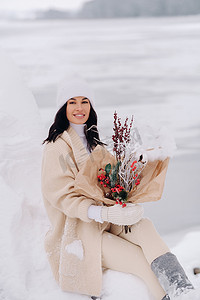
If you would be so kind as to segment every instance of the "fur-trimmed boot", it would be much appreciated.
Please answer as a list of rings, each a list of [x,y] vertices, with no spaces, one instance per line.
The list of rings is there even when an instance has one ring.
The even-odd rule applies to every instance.
[[[194,290],[194,288],[192,284],[189,280],[184,271],[182,267],[178,261],[176,256],[170,252],[168,252],[156,258],[151,264],[151,268],[154,273],[155,274],[164,290],[167,292],[170,298],[165,298],[163,299],[168,299],[179,296],[179,295],[188,293],[190,290]]]

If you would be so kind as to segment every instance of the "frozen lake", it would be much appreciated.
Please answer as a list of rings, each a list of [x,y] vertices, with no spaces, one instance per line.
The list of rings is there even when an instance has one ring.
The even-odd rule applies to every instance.
[[[200,45],[200,16],[139,19],[130,19],[38,21],[0,22],[0,45],[13,59],[21,69],[26,83],[34,94],[47,130],[52,122],[55,112],[56,85],[65,72],[74,71],[78,72],[89,81],[94,89],[96,96],[95,102],[99,120],[100,133],[102,138],[112,134],[112,127],[113,113],[115,108],[122,117],[133,114],[137,120],[143,119],[155,123],[166,125],[175,138],[178,148],[175,156],[171,161],[167,177],[163,200],[157,203],[147,205],[146,214],[151,216],[155,223],[159,225],[161,232],[165,233],[177,229],[199,224],[200,219],[198,213],[200,206],[198,187],[200,183],[199,169],[200,159],[199,149],[200,145],[200,57],[199,53]]]
[[[200,16],[185,17],[134,19],[82,20],[52,21],[0,22],[0,46],[12,57],[22,70],[25,81],[34,93],[37,102],[40,108],[54,107],[56,94],[56,84],[66,71],[79,72],[90,82],[96,93],[96,106],[100,116],[99,124],[104,130],[104,124],[108,125],[115,108],[120,109],[120,113],[127,115],[133,114],[137,117],[144,116],[149,119],[158,120],[171,128],[176,139],[179,153],[199,153],[200,139],[200,120],[199,116],[200,106],[199,98],[200,94]],[[117,108],[123,105],[123,109]]]

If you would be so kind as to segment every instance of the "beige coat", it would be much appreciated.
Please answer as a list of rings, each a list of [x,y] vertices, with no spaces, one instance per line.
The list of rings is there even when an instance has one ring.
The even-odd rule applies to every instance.
[[[89,206],[92,204],[102,205],[102,202],[98,202],[77,192],[74,185],[76,176],[86,160],[91,156],[85,148],[75,130],[71,126],[55,141],[44,145],[41,174],[41,185],[44,203],[51,224],[51,228],[47,233],[45,237],[45,248],[53,274],[58,284],[63,291],[75,292],[88,295],[100,296],[102,287],[102,275],[101,244],[102,232],[112,226],[112,233],[119,234],[122,226],[112,225],[106,222],[102,224],[89,219],[87,213]],[[93,151],[105,151],[109,153],[103,146],[98,145]]]

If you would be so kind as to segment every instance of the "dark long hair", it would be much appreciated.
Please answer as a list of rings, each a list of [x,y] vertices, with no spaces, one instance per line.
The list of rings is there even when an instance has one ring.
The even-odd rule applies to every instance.
[[[68,119],[66,115],[66,113],[67,101],[57,112],[54,119],[54,123],[50,126],[48,137],[42,142],[43,145],[46,141],[48,143],[52,141],[53,141],[54,143],[58,136],[59,136],[66,130],[67,130],[70,124]],[[89,149],[90,153],[97,145],[97,144],[104,145],[108,145],[100,141],[99,134],[97,127],[97,115],[91,104],[90,105],[90,112],[89,117],[85,124],[86,124],[84,130],[87,141],[87,145]]]

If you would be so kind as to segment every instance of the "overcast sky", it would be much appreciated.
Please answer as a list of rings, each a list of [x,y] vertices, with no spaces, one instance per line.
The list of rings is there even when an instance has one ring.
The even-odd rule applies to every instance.
[[[0,0],[0,10],[29,10],[41,8],[42,9],[50,7],[55,8],[71,9],[75,9],[80,8],[83,3],[91,0]]]

